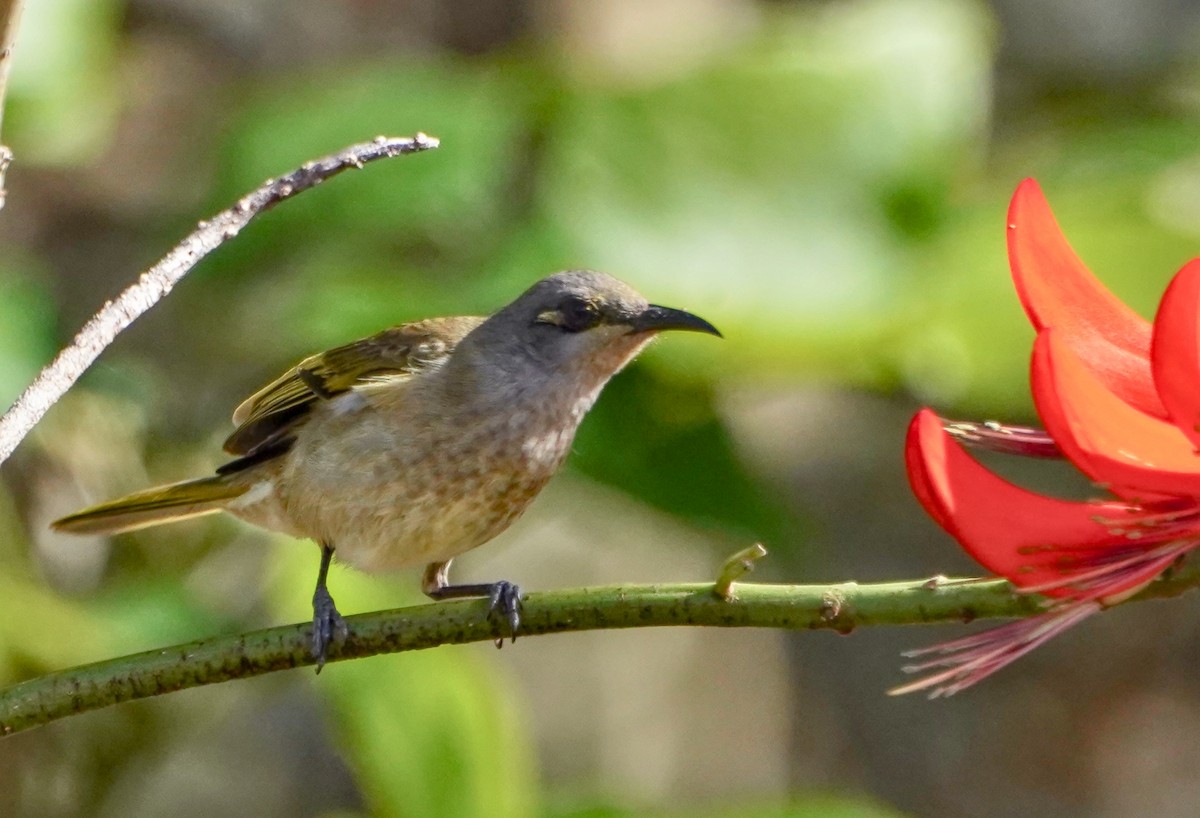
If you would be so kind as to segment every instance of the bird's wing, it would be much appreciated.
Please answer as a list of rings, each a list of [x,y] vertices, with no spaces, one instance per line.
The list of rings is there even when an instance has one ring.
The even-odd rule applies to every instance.
[[[403,380],[450,355],[459,341],[484,319],[472,316],[424,320],[391,328],[377,334],[305,359],[240,404],[232,416],[237,428],[224,443],[225,452],[257,461],[286,451],[296,428],[302,424],[318,401],[331,399],[360,385],[387,380]]]

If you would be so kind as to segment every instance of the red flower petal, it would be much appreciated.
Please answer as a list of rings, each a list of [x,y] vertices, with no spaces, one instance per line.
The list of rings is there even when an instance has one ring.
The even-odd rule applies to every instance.
[[[1036,181],[1027,178],[1020,184],[1011,201],[1008,217],[1008,252],[1013,279],[1021,301],[1036,330],[1054,328],[1111,392],[1145,413],[1164,418],[1168,416],[1153,385],[1149,363],[1151,339],[1150,324],[1121,302],[1096,279],[1070,247]]]
[[[1127,549],[1131,542],[1122,534],[1113,532],[1106,520],[1121,520],[1130,516],[1130,506],[1117,502],[1074,503],[1038,495],[1007,482],[977,463],[942,429],[940,419],[927,408],[913,417],[906,443],[906,466],[914,493],[932,517],[960,542],[964,549],[990,571],[1024,588],[1058,584],[1079,560],[1116,547]],[[1073,591],[1067,586],[1046,589],[1048,596],[1070,597]]]
[[[1193,260],[1183,267],[1170,284],[1160,303],[1154,325],[1151,358],[1154,381],[1159,395],[1172,421],[1196,448],[1200,445],[1200,260]]]
[[[1035,342],[1031,372],[1031,385],[1036,406],[1048,432],[1063,452],[1081,471],[1126,499],[1144,501],[1167,498],[1192,498],[1200,496],[1200,462],[1190,442],[1174,425],[1142,413],[1108,390],[1097,374],[1087,366],[1054,329],[1041,332]]]

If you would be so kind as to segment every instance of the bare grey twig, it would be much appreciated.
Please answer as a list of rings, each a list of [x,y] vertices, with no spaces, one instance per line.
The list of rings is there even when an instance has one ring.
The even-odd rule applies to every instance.
[[[269,180],[228,209],[197,225],[197,229],[113,300],[106,303],[84,326],[75,337],[38,376],[0,420],[0,463],[7,459],[46,412],[74,383],[121,331],[165,296],[203,257],[237,234],[255,216],[281,202],[349,168],[359,168],[371,161],[437,148],[438,139],[419,133],[411,138],[378,137],[370,142],[353,145],[338,153],[305,163],[302,167],[280,178]]]
[[[2,125],[5,99],[16,37],[25,0],[0,0],[0,125]],[[0,142],[0,210],[4,205],[6,196],[5,177],[7,170],[13,159],[13,152],[5,145]]]

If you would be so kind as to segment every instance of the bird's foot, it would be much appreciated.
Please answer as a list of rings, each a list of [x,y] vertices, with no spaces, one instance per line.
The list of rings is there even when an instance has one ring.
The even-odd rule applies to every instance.
[[[510,641],[515,643],[519,630],[521,619],[522,594],[518,585],[507,581],[499,581],[491,584],[488,595],[489,603],[489,613],[504,620],[509,628]],[[497,648],[503,647],[503,635],[495,639]]]
[[[312,653],[316,661],[316,672],[319,674],[326,662],[329,645],[334,644],[339,645],[345,641],[348,636],[348,627],[344,619],[337,609],[327,588],[322,586],[317,588],[313,598],[313,609],[314,613],[311,640]]]
[[[522,593],[518,585],[502,580],[491,583],[452,585],[441,585],[431,584],[424,589],[427,596],[437,600],[481,597],[488,600],[488,613],[494,618],[500,619],[507,627],[511,641],[515,642],[520,628],[521,616]],[[503,635],[496,638],[497,647],[503,646]]]

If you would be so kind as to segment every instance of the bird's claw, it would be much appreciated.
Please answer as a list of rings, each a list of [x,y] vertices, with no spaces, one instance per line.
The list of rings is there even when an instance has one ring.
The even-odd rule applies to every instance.
[[[508,625],[510,640],[515,643],[519,630],[521,619],[522,593],[518,585],[502,580],[492,584],[488,592],[489,608],[490,614],[501,619]],[[496,641],[497,648],[501,647],[503,643],[503,636],[499,636]]]
[[[328,649],[331,644],[339,645],[344,642],[348,635],[348,627],[343,617],[338,611],[328,590],[324,587],[319,587],[313,595],[313,609],[314,613],[311,640],[312,654],[316,661],[316,672],[320,673],[327,660]]]
[[[516,584],[504,580],[488,583],[458,584],[447,584],[446,573],[449,562],[431,564],[427,569],[423,582],[423,589],[426,595],[435,600],[470,598],[485,598],[488,602],[488,616],[495,620],[501,620],[507,627],[508,634],[501,633],[495,640],[497,647],[501,647],[505,634],[515,642],[521,623],[522,592]]]

